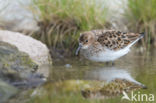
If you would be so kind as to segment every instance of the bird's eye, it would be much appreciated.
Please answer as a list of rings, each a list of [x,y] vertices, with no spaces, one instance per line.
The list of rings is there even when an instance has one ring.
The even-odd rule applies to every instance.
[[[87,40],[84,42],[88,42],[88,40]]]

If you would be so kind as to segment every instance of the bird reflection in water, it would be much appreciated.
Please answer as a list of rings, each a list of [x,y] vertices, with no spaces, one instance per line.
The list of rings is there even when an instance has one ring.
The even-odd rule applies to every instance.
[[[86,98],[103,98],[114,97],[122,94],[126,92],[128,93],[129,92],[141,89],[146,89],[146,86],[139,82],[134,79],[126,69],[122,69],[114,67],[110,67],[105,68],[102,68],[90,71],[86,73],[86,79],[96,80],[101,82],[99,86],[98,82],[97,85],[95,83],[94,86],[91,86],[83,90],[82,91],[82,95]]]

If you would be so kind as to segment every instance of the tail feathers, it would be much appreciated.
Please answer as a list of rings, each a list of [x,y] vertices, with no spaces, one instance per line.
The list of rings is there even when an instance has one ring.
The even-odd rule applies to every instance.
[[[136,38],[138,39],[134,38],[136,39],[133,38],[132,42],[133,41],[129,46],[130,47],[134,44],[139,40],[144,37],[145,33],[143,32],[144,33],[139,33],[140,35]]]

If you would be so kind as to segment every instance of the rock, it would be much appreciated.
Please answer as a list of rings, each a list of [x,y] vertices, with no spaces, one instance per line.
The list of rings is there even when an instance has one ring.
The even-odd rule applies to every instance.
[[[45,81],[43,77],[40,73],[36,72],[38,68],[38,65],[34,62],[32,60],[29,56],[29,55],[25,53],[18,50],[18,48],[5,42],[0,41],[0,103],[4,103],[6,101],[12,96],[13,96],[17,93],[17,89],[16,87],[20,87],[25,88],[35,87],[40,85],[44,83]],[[13,86],[11,85],[15,85]]]
[[[0,41],[2,41],[8,43],[17,47],[19,51],[24,52],[29,55],[32,60],[39,66],[39,70],[38,68],[37,72],[42,74],[46,77],[48,77],[49,73],[49,69],[51,65],[52,62],[50,56],[49,51],[45,44],[41,43],[41,42],[30,37],[22,34],[20,33],[8,31],[0,30]]]
[[[70,64],[65,64],[65,67],[68,68],[72,68],[72,65]]]
[[[36,72],[38,68],[38,65],[32,61],[30,57],[25,53],[24,52],[20,52],[16,47],[4,42],[0,41],[0,73],[0,79],[1,79],[7,82],[16,86],[36,86],[32,83],[34,82],[36,85],[40,85],[38,84],[43,83],[43,79],[42,81],[43,76],[41,74],[37,73]]]
[[[3,103],[7,100],[12,96],[16,94],[17,93],[17,89],[14,87],[6,83],[1,80],[0,81],[0,103]]]
[[[1,20],[0,18],[0,20],[1,24],[0,22],[0,27],[1,27],[8,30],[15,31],[32,32],[36,31],[40,28],[37,26],[37,22],[36,22],[33,14],[30,9],[28,9],[32,4],[33,2],[30,0],[0,0],[0,11],[1,9],[0,15]]]

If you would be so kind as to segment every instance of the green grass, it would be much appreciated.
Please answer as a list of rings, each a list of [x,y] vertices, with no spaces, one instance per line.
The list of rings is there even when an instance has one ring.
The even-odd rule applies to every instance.
[[[152,43],[154,46],[156,43],[156,0],[128,0],[128,8],[126,12],[126,17],[129,22],[128,27],[131,31],[140,32],[141,32],[145,31],[146,35],[145,36],[145,40],[144,44],[148,49]]]
[[[103,28],[106,21],[107,9],[103,7],[104,3],[98,4],[96,0],[49,0],[34,0],[34,4],[38,7],[40,12],[39,13],[35,11],[31,10],[35,13],[34,14],[39,16],[39,20],[38,22],[41,29],[41,31],[33,36],[36,38],[40,40],[48,45],[48,47],[59,48],[63,49],[61,50],[66,50],[69,52],[74,49],[76,48],[79,35],[80,32],[88,30],[95,29]]]

